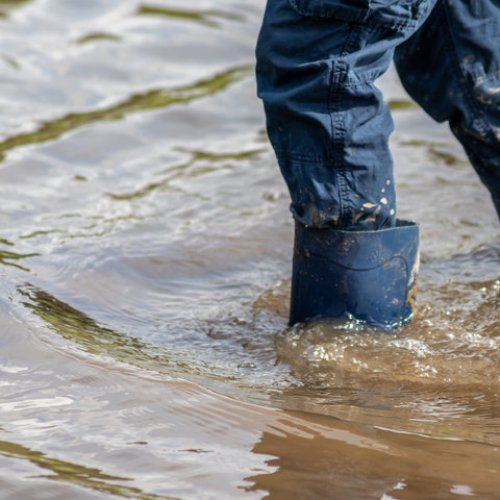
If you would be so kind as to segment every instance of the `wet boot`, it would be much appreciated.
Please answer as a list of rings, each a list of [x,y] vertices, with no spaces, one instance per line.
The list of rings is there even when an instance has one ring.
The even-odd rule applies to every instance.
[[[324,318],[354,318],[376,327],[389,328],[398,326],[409,320],[413,315],[418,267],[419,227],[413,222],[398,221],[396,227],[374,231],[352,231],[306,227],[296,221],[295,244],[293,265],[290,325],[309,320]]]

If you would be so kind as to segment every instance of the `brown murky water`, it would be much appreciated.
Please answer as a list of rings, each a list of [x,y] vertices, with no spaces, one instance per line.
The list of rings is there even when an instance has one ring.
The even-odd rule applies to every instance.
[[[264,132],[261,105],[256,101],[252,70],[254,44],[264,0],[156,0],[142,3],[135,0],[0,0],[0,157],[1,228],[0,239],[0,497],[9,499],[128,498],[451,498],[457,496],[500,499],[500,239],[496,217],[486,193],[445,126],[436,125],[408,101],[392,72],[381,83],[394,109],[397,130],[393,137],[401,215],[422,222],[423,246],[419,317],[397,333],[377,333],[359,325],[314,324],[304,328],[286,329],[292,232],[287,195]]]

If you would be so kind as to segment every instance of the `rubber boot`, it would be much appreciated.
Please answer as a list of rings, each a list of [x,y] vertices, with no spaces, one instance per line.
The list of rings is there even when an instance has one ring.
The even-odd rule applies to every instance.
[[[306,227],[296,221],[294,260],[293,264],[290,325],[310,320],[324,318],[353,318],[374,326],[385,328],[397,327],[410,319],[413,315],[419,259],[419,228],[417,224],[406,221],[398,221],[396,227],[374,231],[352,231]]]

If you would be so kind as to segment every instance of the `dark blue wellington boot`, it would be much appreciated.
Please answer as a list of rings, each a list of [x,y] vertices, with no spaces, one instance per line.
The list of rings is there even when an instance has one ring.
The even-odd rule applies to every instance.
[[[399,326],[412,317],[414,306],[418,268],[419,228],[414,222],[398,221],[396,227],[374,231],[351,231],[332,229],[319,229],[307,227],[296,221],[295,244],[293,265],[290,325],[309,320],[324,318],[355,318],[373,326],[388,328]]]

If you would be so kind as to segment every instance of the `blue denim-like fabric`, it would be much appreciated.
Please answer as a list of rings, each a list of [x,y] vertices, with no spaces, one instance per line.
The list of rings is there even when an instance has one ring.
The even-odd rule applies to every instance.
[[[374,82],[388,68],[394,56],[402,82],[409,93],[436,121],[449,121],[452,130],[464,147],[479,176],[489,189],[500,213],[500,2],[495,0],[269,0],[257,46],[257,79],[259,96],[264,100],[268,132],[292,198],[291,208],[295,218],[307,226],[364,229],[376,229],[395,226],[396,210],[392,159],[388,145],[388,138],[394,128],[390,112]]]

